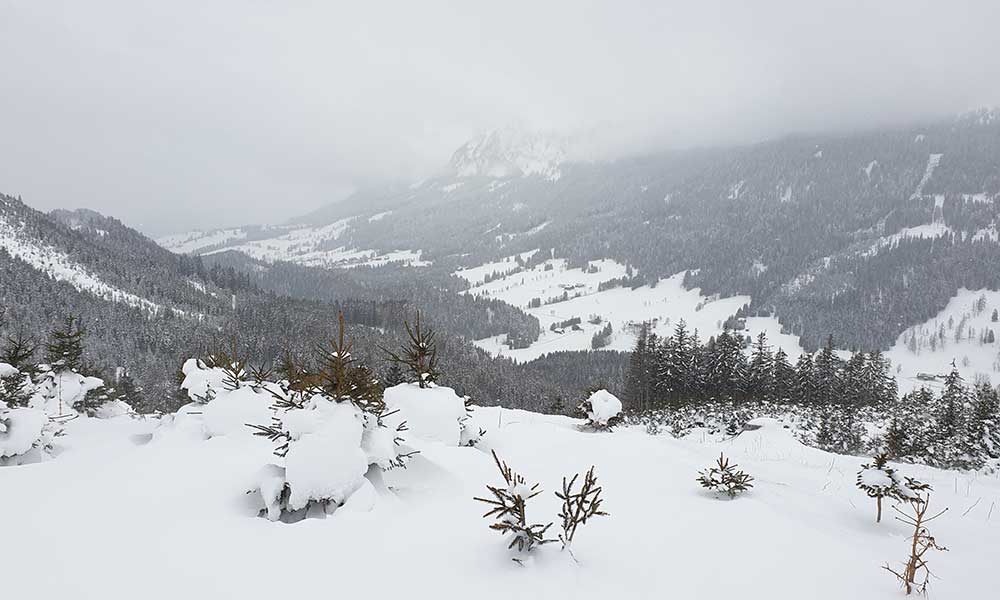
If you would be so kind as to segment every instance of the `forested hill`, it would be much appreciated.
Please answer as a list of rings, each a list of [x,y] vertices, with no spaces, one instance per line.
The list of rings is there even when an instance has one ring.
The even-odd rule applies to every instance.
[[[335,244],[359,248],[423,250],[422,256],[442,268],[477,264],[541,247],[580,266],[593,259],[610,258],[632,266],[650,282],[687,270],[687,285],[711,293],[752,295],[751,314],[776,314],[788,331],[801,335],[806,349],[815,349],[832,333],[841,347],[888,348],[906,327],[933,317],[960,288],[995,288],[1000,284],[998,230],[1000,220],[1000,112],[983,110],[920,126],[847,135],[795,137],[741,147],[676,152],[609,162],[561,163],[557,177],[540,175],[464,176],[456,172],[414,184],[367,191],[308,217],[313,224],[357,216]]]
[[[327,342],[335,326],[337,313],[343,311],[359,348],[366,348],[365,362],[383,368],[387,365],[378,348],[394,346],[402,341],[403,322],[421,308],[419,299],[358,294],[354,299],[342,293],[325,299],[292,298],[260,287],[264,282],[225,265],[205,265],[201,258],[173,254],[116,220],[90,211],[56,211],[49,215],[33,210],[17,198],[0,195],[0,305],[6,309],[0,339],[20,333],[34,338],[40,349],[51,331],[66,315],[78,316],[87,330],[85,360],[89,369],[110,379],[117,368],[126,368],[145,390],[140,410],[176,408],[176,372],[185,358],[206,354],[235,340],[242,351],[260,360],[275,360],[286,350],[304,354]],[[443,381],[483,403],[539,408],[562,396],[568,406],[582,391],[588,381],[554,382],[508,360],[493,358],[450,331],[444,323],[439,332]],[[621,384],[621,368],[612,372],[612,387]],[[471,303],[469,310],[489,310],[489,303]],[[524,320],[523,313],[510,318]]]

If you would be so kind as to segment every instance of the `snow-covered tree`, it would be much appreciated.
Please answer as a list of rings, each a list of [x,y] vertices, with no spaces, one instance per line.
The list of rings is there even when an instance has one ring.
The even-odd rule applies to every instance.
[[[882,452],[873,457],[872,461],[863,465],[857,475],[857,486],[870,497],[875,499],[877,508],[876,517],[877,524],[881,521],[883,498],[911,501],[919,498],[918,493],[932,489],[929,485],[908,477],[904,479],[897,470],[888,464],[889,456],[887,452]]]
[[[753,477],[737,468],[737,464],[730,464],[727,458],[722,453],[716,463],[716,464],[700,472],[697,480],[702,487],[717,493],[725,493],[729,498],[733,498],[753,487]]]

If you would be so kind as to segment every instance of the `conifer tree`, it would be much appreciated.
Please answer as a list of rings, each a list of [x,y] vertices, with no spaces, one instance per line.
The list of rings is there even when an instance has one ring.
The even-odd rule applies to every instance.
[[[635,411],[644,411],[651,408],[652,384],[652,371],[655,367],[653,354],[651,350],[649,332],[649,324],[644,322],[640,327],[635,346],[629,358],[628,369],[625,382],[625,400],[630,408]]]
[[[405,376],[399,363],[391,360],[384,379],[385,387],[389,388],[406,382]]]
[[[815,403],[817,399],[814,366],[813,360],[811,355],[807,353],[802,353],[798,359],[795,370],[796,372],[793,387],[793,398],[796,403],[806,405]]]
[[[7,337],[6,342],[0,354],[0,363],[6,363],[16,370],[12,373],[0,373],[0,405],[5,405],[9,408],[26,407],[33,391],[32,385],[32,377],[37,371],[36,366],[30,361],[35,351],[35,344],[33,340],[25,336],[22,331],[15,335]]]
[[[747,391],[751,398],[755,400],[770,400],[774,391],[774,359],[767,344],[766,332],[761,331],[754,342],[752,354],[749,365]]]
[[[773,372],[772,376],[773,386],[773,390],[772,394],[774,399],[780,402],[788,401],[792,397],[795,384],[796,374],[795,369],[790,363],[787,355],[783,349],[779,348],[774,357]]]
[[[434,330],[427,328],[421,328],[420,313],[419,310],[416,314],[415,324],[412,328],[408,322],[404,323],[409,338],[409,342],[397,353],[384,349],[392,361],[398,363],[408,371],[411,382],[415,382],[422,388],[428,387],[438,379],[440,374],[437,368],[437,350]]]
[[[951,466],[964,461],[964,457],[968,451],[966,435],[967,431],[967,416],[968,392],[953,360],[951,372],[945,377],[943,392],[938,400],[934,416],[935,418],[934,457],[939,466]]]
[[[77,371],[82,367],[83,343],[86,332],[76,317],[68,315],[64,320],[62,326],[55,329],[51,333],[50,340],[46,345],[46,360],[55,372]]]

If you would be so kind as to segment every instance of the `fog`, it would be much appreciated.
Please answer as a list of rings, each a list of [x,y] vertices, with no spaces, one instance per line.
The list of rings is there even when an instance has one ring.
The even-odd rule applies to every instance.
[[[477,132],[513,123],[579,140],[578,155],[601,158],[664,148],[756,141],[792,133],[836,132],[946,116],[976,107],[1000,104],[1000,50],[996,37],[1000,6],[995,0],[943,2],[900,0],[873,2],[585,2],[313,2],[239,1],[189,2],[0,0],[0,191],[19,195],[39,209],[90,207],[152,233],[257,222],[278,222],[344,197],[354,188],[383,180],[419,178],[445,165],[453,149]]]

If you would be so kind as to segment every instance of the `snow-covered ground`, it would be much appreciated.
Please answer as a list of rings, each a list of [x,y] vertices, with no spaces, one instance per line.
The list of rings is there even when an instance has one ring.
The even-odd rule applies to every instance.
[[[221,230],[205,233],[196,232],[165,237],[157,240],[159,244],[176,253],[200,252],[208,255],[233,249],[265,262],[286,261],[308,266],[327,268],[348,268],[360,266],[381,266],[391,262],[400,262],[412,266],[425,266],[429,263],[421,259],[421,251],[403,249],[385,253],[381,253],[374,250],[362,250],[341,246],[328,249],[330,245],[341,237],[358,217],[349,217],[321,227],[283,227],[273,228],[274,236],[242,242],[248,236],[244,230]],[[369,221],[379,220],[390,213],[385,212],[370,216]]]
[[[271,443],[242,431],[206,439],[174,424],[127,419],[80,419],[67,424],[56,458],[39,464],[0,468],[4,597],[51,599],[301,598],[318,596],[424,599],[599,598],[896,599],[904,596],[884,564],[898,567],[908,552],[907,527],[889,517],[875,525],[875,503],[855,487],[855,475],[864,459],[834,455],[802,446],[772,421],[729,441],[713,442],[695,434],[679,440],[624,427],[612,433],[581,433],[572,419],[494,408],[478,410],[491,448],[545,492],[527,504],[530,522],[558,521],[556,491],[563,477],[595,466],[608,516],[592,520],[579,531],[573,548],[578,564],[554,544],[543,546],[524,568],[510,561],[505,542],[481,517],[487,508],[472,499],[502,481],[486,448],[454,447],[427,440],[409,467],[384,473],[389,489],[343,508],[327,518],[288,524],[257,517],[246,492],[261,464],[273,459]],[[994,598],[993,574],[1000,537],[1000,479],[995,475],[974,475],[901,464],[902,472],[933,484],[932,507],[951,509],[931,525],[932,534],[951,551],[930,554],[933,598]],[[697,472],[713,463],[721,451],[755,478],[753,490],[733,500],[718,499],[697,486]]]
[[[987,378],[995,385],[1000,384],[1000,322],[992,321],[993,310],[1000,310],[1000,291],[961,289],[937,316],[904,332],[886,355],[898,369],[895,373],[902,393],[921,386],[940,387],[940,379],[935,382],[918,379],[917,373],[942,375],[948,373],[952,359],[967,382],[971,383],[978,378]],[[982,337],[992,330],[995,342],[986,343]]]
[[[749,295],[721,298],[703,296],[698,288],[684,289],[682,273],[661,281],[655,287],[645,286],[635,289],[620,287],[598,291],[599,283],[626,276],[626,267],[612,260],[591,261],[594,272],[568,267],[563,259],[550,260],[529,270],[513,273],[518,264],[511,259],[455,272],[475,285],[467,293],[501,300],[522,309],[539,319],[542,329],[540,339],[527,348],[512,350],[505,345],[506,336],[502,335],[476,341],[477,345],[493,354],[501,354],[519,361],[528,361],[550,352],[590,349],[593,336],[611,321],[613,333],[607,349],[628,351],[634,346],[638,325],[649,320],[654,332],[661,336],[671,335],[680,319],[685,320],[689,330],[697,329],[703,342],[721,331],[724,321],[750,300]],[[780,333],[780,324],[772,317],[748,318],[745,335],[755,336],[764,330],[774,348],[781,347],[794,360],[802,351],[797,337]],[[565,326],[555,333],[550,327],[575,317],[582,319],[577,329]],[[493,273],[511,273],[485,284],[484,277]],[[565,291],[567,300],[545,304],[548,300],[560,297]],[[544,304],[536,307],[528,306],[535,297]]]

